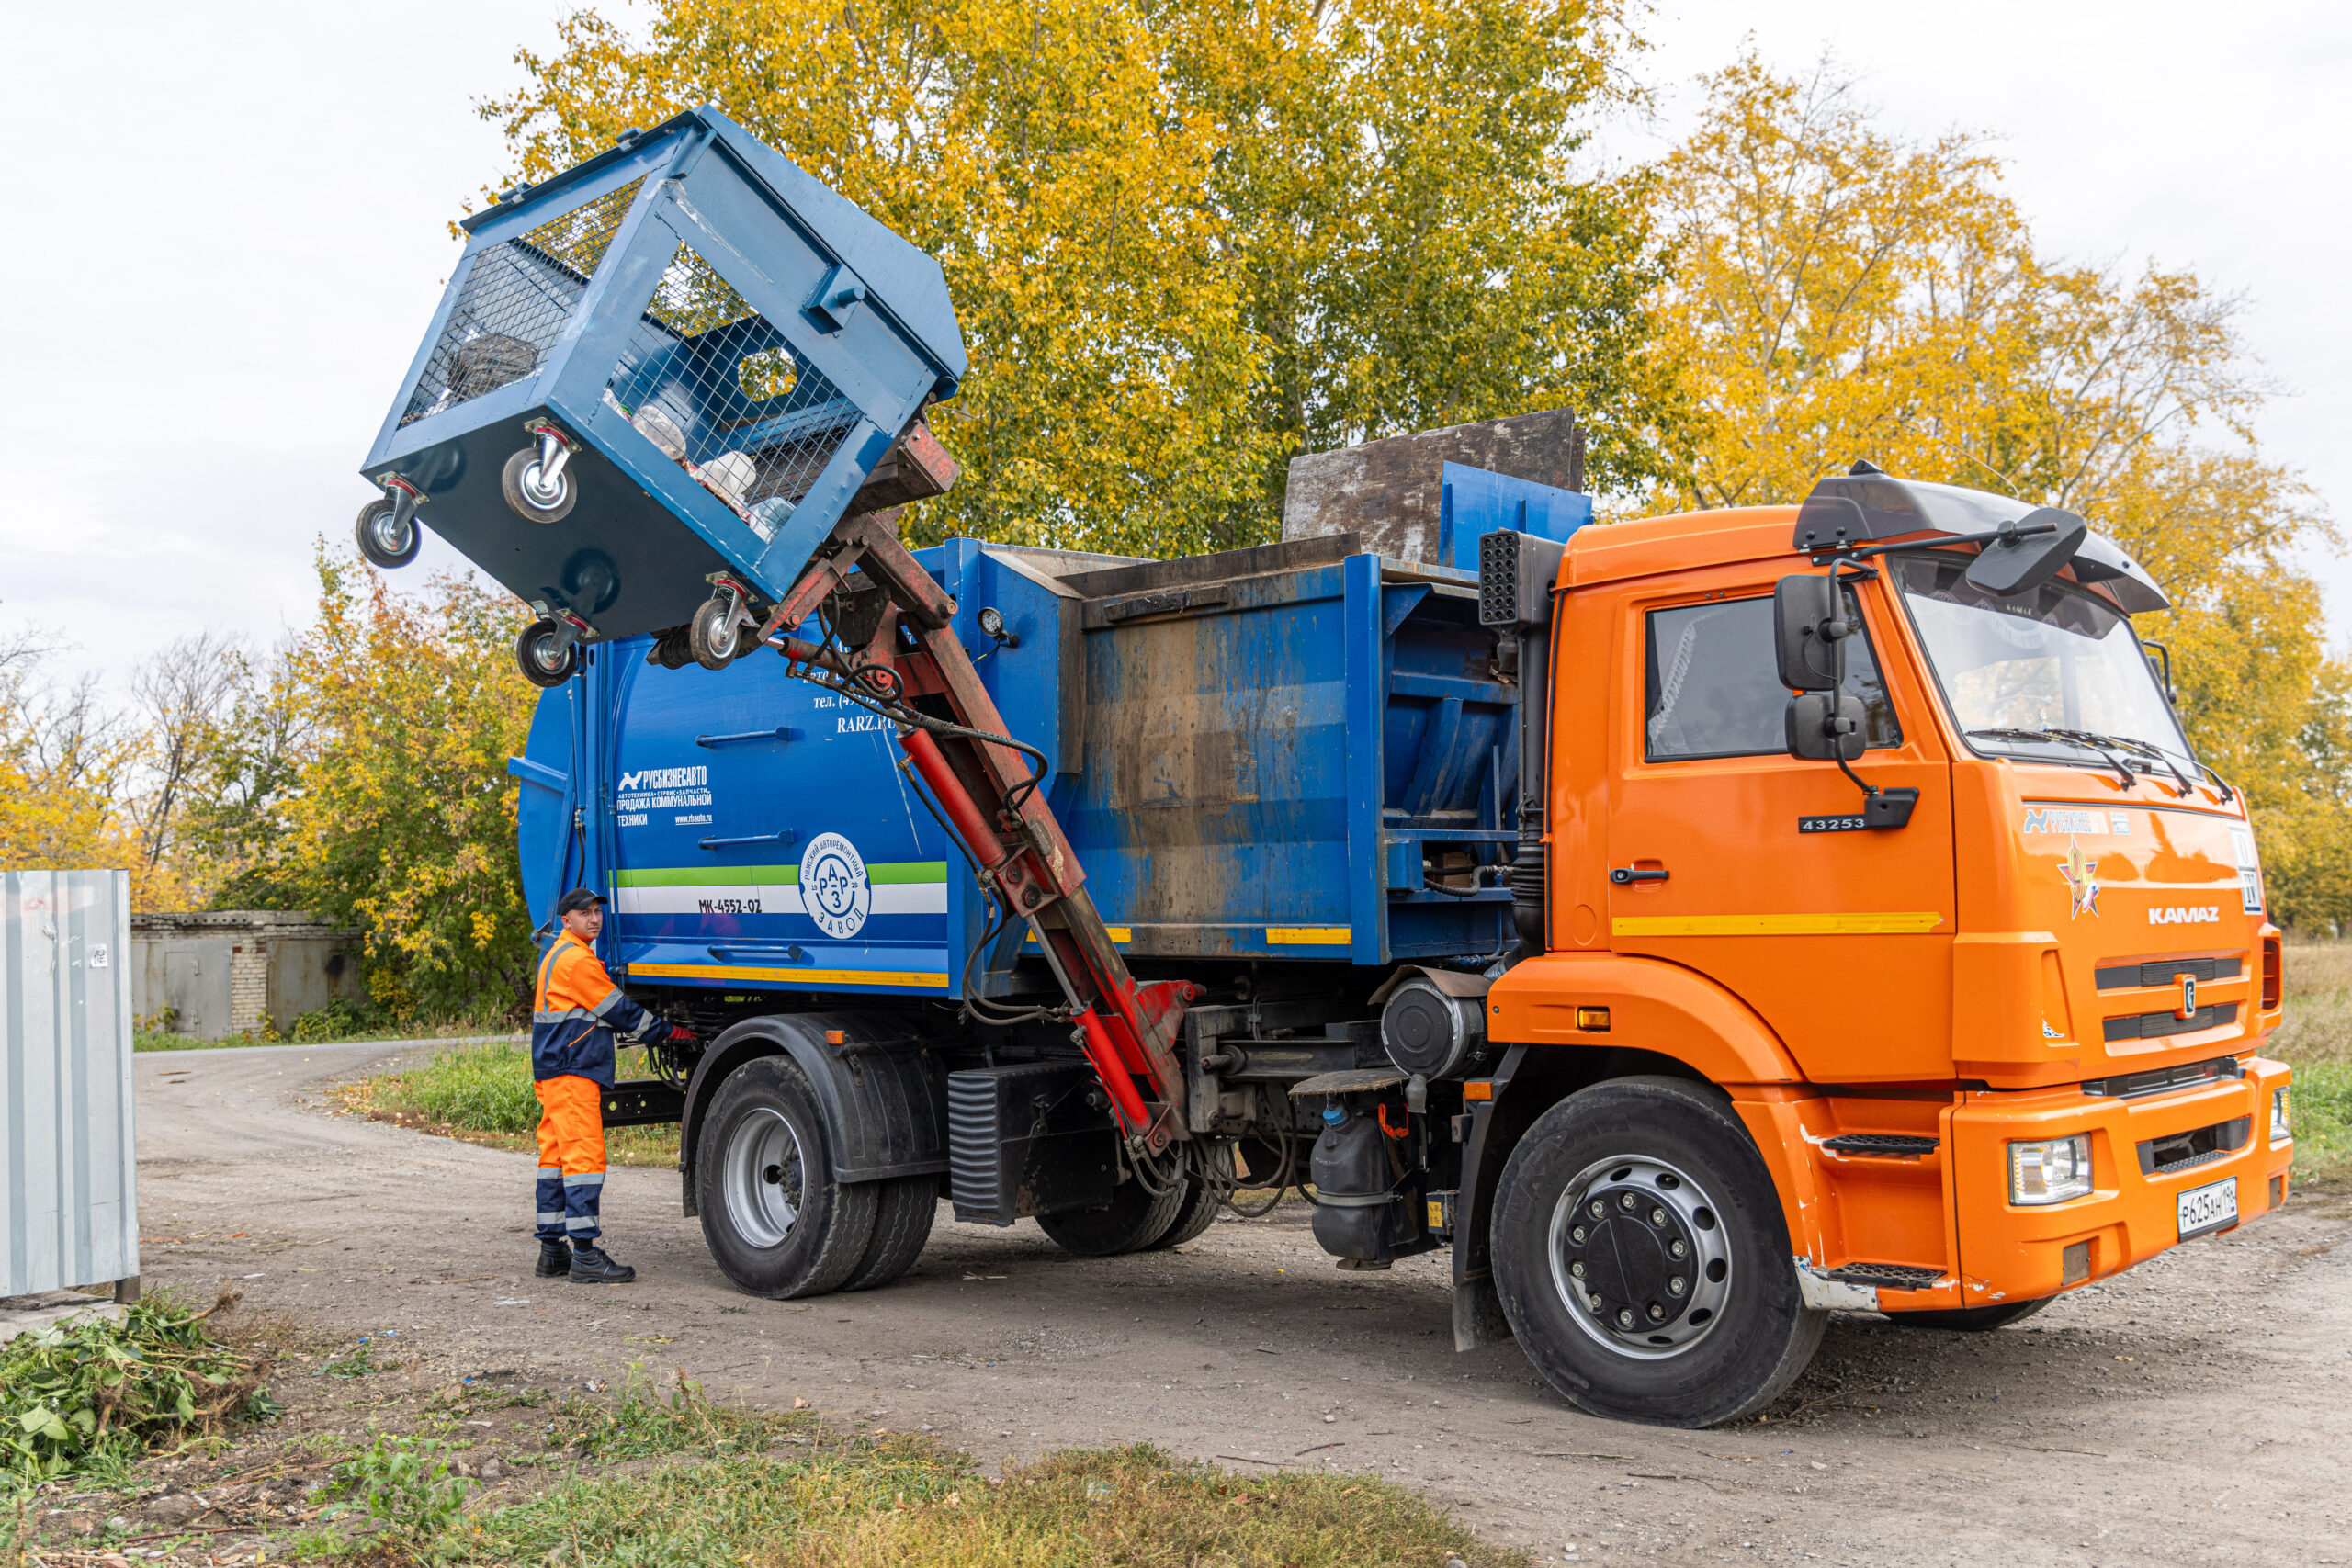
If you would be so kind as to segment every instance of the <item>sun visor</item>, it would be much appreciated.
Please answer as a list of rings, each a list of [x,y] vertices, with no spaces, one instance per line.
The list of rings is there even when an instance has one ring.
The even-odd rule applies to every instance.
[[[1987,532],[2032,512],[2035,503],[1958,487],[1871,474],[1835,476],[1819,480],[1800,507],[1792,548],[1812,552],[1920,533],[1962,534]]]
[[[2114,543],[2092,532],[2078,547],[2070,563],[2078,583],[2104,586],[2128,615],[2169,609],[2172,602],[2152,577]]]

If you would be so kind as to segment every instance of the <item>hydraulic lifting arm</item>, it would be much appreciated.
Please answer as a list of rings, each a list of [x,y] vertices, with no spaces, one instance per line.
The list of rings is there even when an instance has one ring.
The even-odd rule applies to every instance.
[[[1066,997],[1076,1038],[1099,1075],[1126,1134],[1153,1153],[1188,1136],[1183,1077],[1172,1047],[1184,1010],[1202,989],[1183,980],[1138,985],[1128,971],[1084,885],[1084,872],[1046,799],[1034,754],[1009,742],[1000,713],[950,623],[957,606],[896,536],[895,512],[866,512],[839,523],[760,629],[761,640],[778,642],[795,674],[842,693],[897,721],[900,745],[1008,917],[1027,921]],[[927,467],[939,491],[953,480],[954,464],[920,423],[901,446],[906,461]],[[834,628],[823,645],[782,634],[823,610]],[[850,607],[878,591],[889,603],[878,618]]]

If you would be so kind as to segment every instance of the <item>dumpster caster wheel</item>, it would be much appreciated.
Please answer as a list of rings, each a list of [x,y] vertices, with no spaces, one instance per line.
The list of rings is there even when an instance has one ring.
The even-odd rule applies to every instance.
[[[730,596],[720,596],[708,601],[695,613],[688,628],[688,644],[697,663],[713,671],[724,669],[751,646],[747,627],[737,624],[737,607]]]
[[[577,489],[567,463],[546,460],[540,447],[520,449],[509,457],[501,475],[503,497],[515,513],[530,523],[547,525],[560,521],[569,514],[577,500]]]
[[[560,687],[577,670],[580,660],[578,643],[560,636],[556,622],[544,618],[531,623],[518,637],[516,644],[517,664],[524,677],[533,684],[542,688]]]
[[[359,510],[356,525],[356,545],[364,559],[375,567],[388,570],[405,566],[414,559],[421,547],[421,533],[412,516],[399,516],[393,499],[380,498],[368,502]]]

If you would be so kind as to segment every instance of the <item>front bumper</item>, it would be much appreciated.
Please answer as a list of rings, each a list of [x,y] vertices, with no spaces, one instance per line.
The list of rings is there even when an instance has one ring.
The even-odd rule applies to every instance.
[[[1962,1305],[1974,1306],[2040,1298],[2127,1269],[2179,1243],[2177,1197],[2182,1191],[2235,1177],[2240,1224],[2284,1202],[2293,1152],[2293,1141],[2270,1139],[2271,1095],[2292,1076],[2287,1065],[2257,1056],[2245,1062],[2245,1077],[2166,1094],[2119,1100],[2069,1089],[2014,1093],[1973,1091],[1949,1111],[1945,1145],[1951,1153]],[[2091,1135],[2095,1190],[2084,1197],[2044,1207],[2009,1202],[2007,1145],[2012,1141],[2058,1138],[2081,1134]],[[2179,1134],[2224,1126],[2241,1116],[2253,1119],[2243,1148],[2205,1155],[2170,1168],[2144,1169],[2143,1147]]]

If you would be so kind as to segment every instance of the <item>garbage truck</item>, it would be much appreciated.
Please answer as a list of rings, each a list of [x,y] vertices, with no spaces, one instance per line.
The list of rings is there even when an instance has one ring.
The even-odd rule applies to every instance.
[[[2171,702],[2169,656],[2132,627],[2167,600],[2145,569],[2079,515],[1855,464],[1798,502],[1595,525],[1573,419],[1545,414],[1379,442],[1295,462],[1279,541],[1159,561],[959,539],[910,550],[898,513],[957,479],[924,417],[967,369],[944,279],[932,260],[709,108],[685,113],[473,217],[467,251],[363,471],[380,491],[357,520],[362,554],[398,566],[429,526],[533,607],[517,669],[543,690],[517,776],[520,874],[537,919],[574,886],[606,895],[603,957],[634,998],[697,1036],[606,1095],[608,1123],[678,1123],[683,1202],[728,1280],[765,1297],[881,1288],[912,1266],[945,1200],[957,1224],[1037,1225],[1081,1257],[1170,1247],[1294,1192],[1340,1269],[1448,1251],[1457,1349],[1511,1339],[1565,1398],[1606,1416],[1696,1427],[1751,1415],[1787,1389],[1840,1308],[1961,1332],[2014,1324],[2064,1293],[2282,1204],[2293,1153],[2289,1069],[2260,1052],[2280,1018],[2281,956],[2244,795],[2198,761]]]

